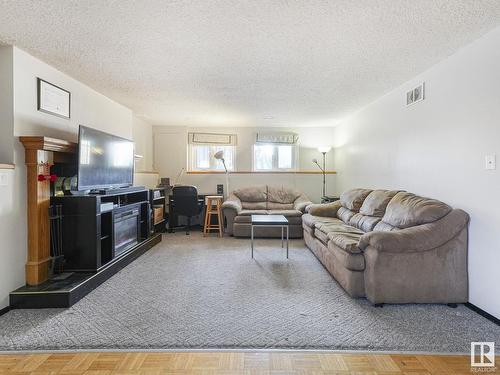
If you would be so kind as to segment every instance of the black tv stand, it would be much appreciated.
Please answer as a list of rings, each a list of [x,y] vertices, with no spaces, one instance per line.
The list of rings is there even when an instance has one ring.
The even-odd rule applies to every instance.
[[[102,189],[96,189],[90,190],[88,194],[91,195],[116,195],[146,190],[144,186],[131,186],[129,187],[118,188]]]
[[[116,189],[105,194],[95,194],[60,196],[51,198],[51,205],[61,206],[62,217],[62,250],[65,262],[64,271],[96,272],[148,238],[150,234],[150,218],[149,191],[140,186],[124,189]]]
[[[71,306],[121,269],[161,241],[161,233],[150,233],[149,190],[136,187],[126,191],[117,189],[112,194],[96,195],[75,195],[51,197],[51,204],[62,206],[62,240],[63,244],[62,248],[65,259],[64,271],[73,271],[72,275],[64,280],[49,280],[37,286],[23,286],[10,294],[10,308],[58,308]],[[128,229],[132,228],[132,222],[137,224],[137,241],[129,241],[131,237],[116,236],[115,228],[120,232],[127,220],[131,220]],[[123,230],[124,235],[129,231]]]

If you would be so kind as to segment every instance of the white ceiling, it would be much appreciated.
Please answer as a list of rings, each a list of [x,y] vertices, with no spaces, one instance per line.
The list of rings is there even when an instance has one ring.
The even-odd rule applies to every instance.
[[[302,126],[335,125],[336,121],[414,76],[500,24],[500,0],[259,0],[84,0],[0,0],[0,42],[16,45],[128,107],[155,124],[205,126]]]

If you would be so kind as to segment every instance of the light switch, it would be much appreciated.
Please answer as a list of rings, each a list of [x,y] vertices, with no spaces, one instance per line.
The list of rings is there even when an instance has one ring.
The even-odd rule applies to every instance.
[[[488,170],[495,170],[496,168],[496,156],[495,154],[485,155],[485,169]]]
[[[7,186],[7,173],[1,172],[0,173],[0,186]]]

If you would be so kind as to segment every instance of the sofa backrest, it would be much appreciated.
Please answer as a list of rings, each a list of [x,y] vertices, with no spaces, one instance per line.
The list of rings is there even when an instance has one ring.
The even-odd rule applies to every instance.
[[[380,221],[385,212],[386,207],[391,199],[396,195],[398,191],[359,189],[353,189],[342,194],[340,199],[342,207],[338,211],[337,215],[339,219],[350,225],[355,227],[365,232],[372,231]]]
[[[337,217],[348,225],[353,216],[358,212],[362,205],[366,197],[370,194],[371,190],[367,189],[352,189],[345,192],[341,194],[340,199],[341,206],[337,212]]]
[[[256,186],[243,188],[233,191],[233,194],[240,199],[241,203],[243,209],[256,210],[263,210],[267,209],[267,185],[260,186]]]
[[[388,231],[407,228],[418,225],[430,223],[438,220],[449,214],[453,210],[450,206],[437,200],[418,196],[414,194],[402,191],[358,189],[353,189],[345,192],[341,195],[340,200],[341,207],[337,210],[337,217],[345,223],[355,227],[365,232],[375,231]]]
[[[282,186],[273,186],[264,185],[260,186],[256,186],[238,189],[232,192],[234,195],[239,198],[243,209],[258,210],[264,210],[268,209],[273,210],[288,210],[293,209],[294,203],[302,194],[296,190]]]
[[[450,206],[440,201],[433,199],[418,196],[414,194],[406,192],[399,192],[392,198],[387,207],[381,221],[376,225],[375,230],[386,230],[402,229],[423,224],[434,222],[449,214],[453,210]]]
[[[398,192],[399,191],[391,191],[378,189],[370,192],[366,197],[358,212],[349,220],[349,224],[366,232],[372,231],[379,222],[385,213],[387,205]]]
[[[294,208],[294,203],[299,196],[302,194],[294,189],[293,189],[282,186],[268,186],[268,195],[267,208],[270,210],[290,210]]]

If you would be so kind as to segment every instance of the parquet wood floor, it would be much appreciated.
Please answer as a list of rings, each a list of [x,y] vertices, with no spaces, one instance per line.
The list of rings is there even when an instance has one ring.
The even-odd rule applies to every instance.
[[[223,374],[245,375],[264,374],[296,375],[311,374],[317,375],[344,374],[386,375],[406,374],[417,375],[440,374],[471,374],[470,361],[469,356],[436,355],[390,354],[303,352],[258,352],[99,352],[28,354],[0,354],[0,374],[19,375],[53,375],[57,374],[72,375],[135,375],[188,374],[210,375]],[[500,362],[500,358],[497,358],[497,367]]]

